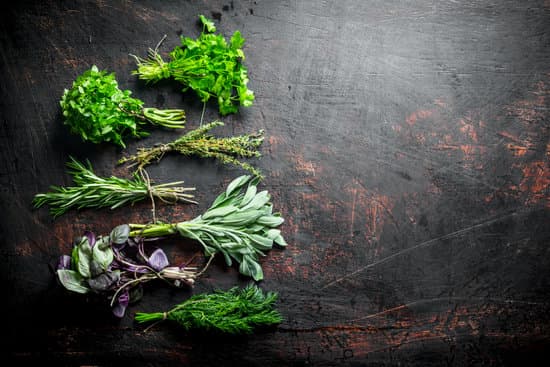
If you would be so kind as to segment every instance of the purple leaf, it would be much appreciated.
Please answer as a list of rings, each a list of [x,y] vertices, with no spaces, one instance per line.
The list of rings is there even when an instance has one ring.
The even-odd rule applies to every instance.
[[[129,303],[129,299],[130,299],[128,290],[126,289],[125,289],[118,298],[117,303],[112,309],[113,314],[118,318],[122,318]]]
[[[93,232],[87,231],[83,234],[88,238],[88,243],[92,249],[95,244],[96,240],[95,235]]]
[[[163,250],[159,248],[152,253],[148,260],[148,264],[153,268],[158,271],[159,271],[168,266],[169,264],[167,257]]]
[[[109,289],[113,285],[120,279],[120,272],[116,270],[108,273],[103,273],[93,278],[87,280],[89,287],[96,291],[104,291]]]
[[[57,270],[70,269],[71,267],[71,257],[68,255],[64,255],[60,256],[57,266]]]

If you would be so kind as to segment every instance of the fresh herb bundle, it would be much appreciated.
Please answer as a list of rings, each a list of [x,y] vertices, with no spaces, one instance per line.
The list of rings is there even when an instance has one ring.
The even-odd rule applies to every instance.
[[[66,163],[73,178],[74,186],[66,187],[51,186],[51,192],[37,194],[34,198],[33,203],[36,208],[46,205],[50,205],[50,213],[56,218],[72,208],[96,208],[109,207],[113,209],[149,198],[157,198],[166,203],[173,203],[177,201],[183,201],[191,203],[197,203],[192,200],[193,195],[188,193],[196,188],[175,187],[183,183],[182,181],[156,185],[152,185],[149,179],[142,171],[134,173],[134,177],[130,180],[113,176],[109,177],[100,177],[95,174],[89,161],[84,164],[71,157],[71,161]]]
[[[263,279],[263,273],[259,260],[259,256],[265,256],[264,252],[271,249],[274,243],[283,246],[287,245],[281,234],[280,230],[276,229],[284,220],[279,213],[273,213],[273,207],[270,201],[270,194],[266,191],[257,192],[257,186],[258,179],[250,176],[241,176],[231,182],[224,193],[220,194],[206,212],[192,220],[173,224],[166,224],[158,223],[150,225],[130,224],[130,237],[160,237],[179,233],[181,236],[196,240],[202,245],[206,256],[211,256],[218,252],[222,253],[228,266],[232,266],[232,259],[239,263],[239,270],[241,274],[252,277],[255,281]]]
[[[139,138],[149,135],[141,128],[146,122],[170,128],[183,128],[185,123],[185,111],[176,109],[164,110],[143,107],[144,103],[140,100],[130,97],[132,91],[119,89],[114,73],[109,74],[105,71],[100,71],[95,65],[82,74],[74,81],[71,89],[65,89],[60,102],[65,120],[64,123],[69,126],[72,132],[81,136],[84,141],[89,141],[93,143],[112,142],[125,148],[123,138],[127,136]]]
[[[220,114],[224,115],[237,112],[239,105],[247,107],[252,105],[254,98],[253,92],[247,88],[248,79],[246,67],[242,63],[245,57],[242,47],[245,41],[239,31],[234,32],[228,44],[222,34],[214,34],[216,28],[213,22],[200,14],[199,18],[203,25],[203,30],[201,34],[196,40],[186,37],[181,38],[182,46],[174,49],[170,54],[170,62],[165,62],[156,50],[149,49],[148,58],[144,59],[135,56],[138,68],[134,73],[147,82],[154,82],[171,77],[184,85],[184,92],[190,89],[194,90],[205,104],[212,96],[217,99]]]
[[[177,152],[186,156],[197,156],[201,158],[214,158],[225,164],[231,164],[239,166],[257,176],[261,176],[260,172],[248,163],[239,161],[238,157],[260,157],[261,155],[257,149],[263,143],[263,131],[259,131],[257,134],[246,134],[238,136],[219,138],[213,137],[207,133],[215,127],[225,125],[219,121],[215,121],[193,130],[192,130],[179,138],[169,143],[147,148],[139,148],[135,155],[123,158],[118,163],[130,162],[135,165],[140,169],[154,162],[160,161],[166,152]]]
[[[129,303],[139,300],[143,292],[141,287],[143,283],[156,279],[161,279],[177,287],[194,285],[195,278],[201,274],[195,267],[177,266],[170,266],[165,253],[161,249],[157,249],[148,256],[144,250],[144,240],[136,240],[129,237],[130,228],[126,225],[122,225],[113,229],[109,236],[101,236],[96,239],[93,233],[87,232],[81,238],[76,241],[71,255],[64,255],[60,257],[56,273],[60,282],[67,290],[82,294],[92,293],[110,299],[110,305],[115,316],[122,317]]]
[[[250,285],[243,289],[233,288],[227,291],[219,291],[209,294],[197,294],[166,312],[146,313],[136,313],[135,319],[140,323],[168,320],[175,322],[186,330],[197,329],[208,331],[214,331],[231,334],[250,334],[255,327],[276,325],[282,321],[282,315],[274,309],[274,304],[277,299],[277,294],[272,292],[264,293],[258,286]]]

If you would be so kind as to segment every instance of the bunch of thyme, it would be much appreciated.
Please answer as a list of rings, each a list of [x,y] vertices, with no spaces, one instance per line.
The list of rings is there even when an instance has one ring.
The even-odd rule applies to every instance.
[[[145,171],[136,172],[131,180],[114,176],[108,177],[100,177],[95,174],[90,162],[82,163],[71,157],[67,165],[73,178],[74,186],[64,187],[52,186],[50,192],[37,194],[34,198],[33,204],[36,208],[46,205],[50,205],[50,213],[56,218],[72,208],[96,208],[109,207],[113,209],[149,198],[157,198],[163,202],[170,203],[181,201],[192,203],[197,203],[192,200],[193,195],[188,192],[196,190],[193,188],[178,187],[183,181],[152,185]]]
[[[263,131],[260,131],[256,134],[245,134],[237,136],[219,138],[209,135],[208,132],[215,127],[225,125],[220,121],[215,121],[193,130],[173,141],[168,143],[146,148],[139,148],[136,154],[131,156],[120,159],[119,163],[131,162],[131,166],[137,166],[139,170],[154,162],[159,162],[167,152],[175,152],[187,156],[196,156],[202,158],[213,158],[218,160],[223,164],[231,164],[239,166],[257,176],[261,176],[261,172],[249,164],[241,161],[237,158],[261,157],[261,153],[257,150],[263,141]]]

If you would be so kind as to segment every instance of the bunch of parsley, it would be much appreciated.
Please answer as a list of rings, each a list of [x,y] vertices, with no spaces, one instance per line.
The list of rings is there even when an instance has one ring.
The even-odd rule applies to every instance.
[[[171,77],[184,85],[183,91],[190,89],[194,90],[200,98],[205,103],[212,97],[217,99],[220,114],[224,115],[237,112],[239,105],[247,107],[252,105],[254,98],[254,93],[247,88],[248,79],[246,67],[242,63],[245,57],[242,47],[245,41],[239,31],[234,32],[228,44],[222,34],[215,34],[216,28],[213,22],[200,15],[199,17],[203,25],[203,30],[200,36],[196,39],[181,37],[182,46],[174,49],[170,54],[170,62],[165,62],[156,50],[149,49],[148,59],[135,57],[138,68],[133,73],[139,76],[139,78],[148,82],[154,82]]]
[[[120,90],[114,74],[101,71],[94,65],[77,78],[70,89],[65,89],[60,102],[65,120],[64,123],[69,126],[72,132],[81,136],[84,141],[89,141],[93,143],[112,142],[125,148],[123,138],[127,136],[138,138],[150,135],[141,128],[146,122],[170,128],[183,128],[185,123],[185,111],[176,109],[168,110],[161,110],[154,108],[145,108],[143,101],[131,97],[131,90]]]

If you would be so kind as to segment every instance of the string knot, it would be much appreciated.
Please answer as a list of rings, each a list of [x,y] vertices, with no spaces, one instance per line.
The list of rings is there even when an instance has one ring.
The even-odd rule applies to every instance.
[[[154,197],[155,194],[154,189],[151,184],[151,181],[149,176],[145,169],[140,169],[140,173],[146,185],[147,191],[148,194],[151,200],[152,206],[152,215],[153,223],[156,223],[156,211]]]

